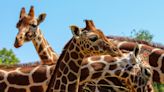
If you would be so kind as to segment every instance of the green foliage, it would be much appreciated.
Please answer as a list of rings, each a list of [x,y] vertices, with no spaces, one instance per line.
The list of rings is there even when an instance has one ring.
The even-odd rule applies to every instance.
[[[2,48],[4,49],[0,50],[0,64],[15,64],[19,63],[19,60],[15,55],[11,49],[9,50],[5,49],[7,48]]]
[[[143,40],[149,42],[151,42],[153,38],[153,35],[151,34],[150,33],[148,30],[140,30],[137,32],[134,28],[131,33],[131,37],[132,37],[139,40]]]
[[[154,88],[155,92],[164,92],[164,84],[154,83]]]

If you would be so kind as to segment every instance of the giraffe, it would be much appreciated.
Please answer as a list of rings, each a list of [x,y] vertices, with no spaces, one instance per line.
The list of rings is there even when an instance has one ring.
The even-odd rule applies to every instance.
[[[20,15],[20,16],[19,20],[17,24],[17,27],[19,31],[16,37],[14,45],[16,48],[20,47],[25,43],[23,42],[27,42],[32,41],[37,52],[41,60],[41,63],[44,64],[49,64],[49,65],[53,64],[57,61],[58,57],[58,56],[51,47],[47,41],[44,37],[39,27],[40,23],[44,21],[46,16],[46,14],[44,13],[40,14],[38,18],[35,18],[34,12],[34,8],[32,5],[31,8],[29,12],[29,14],[26,14],[24,6],[21,10]]]
[[[23,43],[29,41],[27,42],[32,41],[41,59],[42,63],[43,64],[36,64],[18,65],[14,65],[10,66],[2,65],[0,67],[0,92],[45,92],[47,87],[47,84],[51,77],[51,70],[52,72],[54,68],[52,68],[56,66],[53,64],[57,61],[58,57],[56,53],[51,48],[41,32],[41,31],[38,26],[40,23],[44,21],[46,14],[42,14],[38,17],[40,18],[34,18],[34,7],[32,6],[28,15],[26,13],[24,8],[21,9],[19,22],[17,23],[17,27],[19,30],[19,32],[16,37],[15,44],[14,44],[17,48],[23,45]]]
[[[143,41],[141,41],[137,40],[124,37],[117,37],[109,36],[108,39],[114,41],[114,42],[117,46],[119,48],[122,50],[132,51],[137,44],[139,43],[139,56],[142,57],[144,62],[150,65],[153,71],[153,74],[151,80],[154,82],[160,83],[164,84],[164,46],[156,44],[157,43],[150,43]]]
[[[54,65],[42,65],[39,63],[33,63],[35,64],[18,65],[12,65],[8,66],[4,65],[0,65],[0,92],[45,92],[47,88],[47,84],[49,81],[51,77],[53,69],[54,71]]]
[[[107,40],[103,33],[99,30],[87,30],[89,29],[88,27],[90,26],[86,26],[86,28],[81,29],[76,26],[71,26],[71,30],[73,34],[73,38],[66,44],[62,52],[62,53],[57,62],[57,64],[52,76],[46,92],[78,92],[79,90],[79,84],[84,82],[81,79],[83,78],[85,79],[90,76],[88,74],[87,76],[86,73],[84,73],[82,74],[83,59],[91,56],[98,55],[109,55],[111,56],[107,58],[111,59],[113,57],[122,57],[122,54],[119,49],[116,48],[112,43],[112,41],[110,42]],[[150,72],[148,73],[149,72],[145,73],[145,72],[140,74],[146,74],[145,78],[148,77],[148,81],[151,74]],[[93,67],[96,68],[103,67],[103,65],[99,65],[101,66]],[[99,78],[104,77],[100,75],[99,75],[98,76],[94,75]],[[88,67],[88,66],[84,68],[85,71],[85,68],[88,69],[89,74],[90,73]],[[147,86],[147,82],[145,82],[146,84],[144,84],[144,88]],[[93,61],[96,66],[97,64],[98,63]],[[129,82],[125,83],[129,86]],[[91,79],[91,78],[86,79],[89,80]],[[92,76],[91,76],[89,77],[93,77],[95,76]],[[145,81],[144,79],[141,80]],[[109,73],[108,77],[110,75]],[[125,74],[121,75],[124,76],[124,75]],[[139,77],[142,78],[142,77],[143,76]],[[138,86],[140,84],[139,82]],[[124,62],[123,60],[123,62],[122,65]],[[108,68],[107,71],[109,70]],[[136,92],[138,91],[133,91]]]
[[[94,56],[84,59],[85,63],[84,61],[81,71],[80,84],[79,92],[85,92],[86,90],[90,92],[154,92],[150,79],[151,77],[151,69],[149,65],[147,65],[145,66],[138,57],[134,56],[134,54],[130,52],[123,57],[119,58],[115,57],[112,57],[109,55]],[[81,73],[84,72],[86,73]]]
[[[164,46],[158,45],[159,44],[149,43],[145,41],[143,41],[132,39],[125,37],[108,36],[107,35],[108,40],[113,42],[118,48],[124,52],[124,51],[126,52],[133,51],[136,46],[139,45],[139,55],[142,59],[143,62],[149,64],[151,66],[153,73],[151,80],[154,82],[160,83],[164,84],[164,76],[163,78],[164,74]],[[96,29],[94,24],[93,21],[88,21],[88,25],[92,27],[94,27],[94,29]],[[90,27],[89,31],[91,29]]]

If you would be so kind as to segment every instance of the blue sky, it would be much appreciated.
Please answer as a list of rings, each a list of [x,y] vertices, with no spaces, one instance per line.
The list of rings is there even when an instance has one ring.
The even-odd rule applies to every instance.
[[[164,0],[108,0],[2,0],[0,4],[0,19],[1,23],[0,28],[1,26],[0,35],[0,50],[4,47],[8,49],[13,49],[14,52],[21,61],[21,63],[32,62],[40,59],[39,58],[36,52],[32,43],[27,43],[19,49],[15,49],[13,45],[16,35],[18,31],[16,28],[16,24],[18,21],[20,10],[23,7],[25,7],[27,12],[32,4],[35,8],[35,13],[37,16],[41,13],[45,12],[47,15],[46,20],[39,26],[43,32],[45,37],[57,53],[60,54],[62,49],[65,44],[72,36],[69,26],[73,24],[83,27],[85,26],[83,20],[86,19],[92,19],[95,23],[98,29],[99,28],[107,35],[129,36],[133,28],[137,30],[144,29],[149,30],[154,36],[153,42],[158,42],[164,44]]]

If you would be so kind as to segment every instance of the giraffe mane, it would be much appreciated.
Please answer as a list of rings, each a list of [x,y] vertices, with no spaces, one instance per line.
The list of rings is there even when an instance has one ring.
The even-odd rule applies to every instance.
[[[164,50],[164,45],[159,43],[153,42],[149,42],[141,40],[136,39],[134,38],[122,36],[118,36],[111,35],[107,36],[108,39],[112,39],[122,41],[134,42],[138,42],[136,43],[147,45],[155,48],[159,48]]]

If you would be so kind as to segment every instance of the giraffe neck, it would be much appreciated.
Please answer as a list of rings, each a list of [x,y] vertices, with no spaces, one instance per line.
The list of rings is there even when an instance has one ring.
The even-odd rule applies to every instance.
[[[58,56],[51,47],[47,41],[44,37],[43,34],[42,34],[40,29],[38,28],[36,32],[36,36],[32,41],[39,56],[41,60],[42,64],[52,64],[56,63],[56,62],[58,58]]]
[[[82,60],[84,56],[80,51],[79,47],[74,44],[75,42],[74,38],[72,39],[68,42],[64,48],[64,51],[63,49],[62,53],[59,58],[55,69],[49,84],[48,87],[47,92],[58,92],[63,91],[74,92],[78,92],[78,88],[80,75],[79,74],[79,70],[81,66]]]
[[[164,84],[164,76],[163,78],[164,74],[164,50],[159,48],[157,48],[143,44],[139,44],[139,51],[140,49],[139,53],[140,51],[139,55],[143,61],[144,62],[149,64],[153,70],[152,81]],[[137,43],[133,42],[123,41],[116,40],[115,42],[120,49],[123,50],[131,51],[136,47]]]
[[[30,65],[32,64],[28,65],[22,66],[24,65],[16,66],[11,66],[7,68],[4,67],[3,69],[1,66],[0,73],[0,92],[45,92],[47,88],[47,81],[48,83],[51,77],[52,72],[54,68],[54,65],[46,65],[34,64]]]

